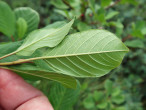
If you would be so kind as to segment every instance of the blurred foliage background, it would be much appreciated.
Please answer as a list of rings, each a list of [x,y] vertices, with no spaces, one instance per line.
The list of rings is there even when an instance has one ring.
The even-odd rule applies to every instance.
[[[71,33],[95,28],[100,29],[105,29],[110,31],[114,33],[130,48],[130,52],[126,56],[122,64],[117,68],[112,71],[108,74],[100,78],[79,79],[80,85],[80,90],[74,90],[66,88],[59,84],[53,82],[49,82],[45,80],[41,81],[28,81],[35,86],[43,91],[49,98],[52,104],[56,110],[146,110],[146,0],[5,0],[11,7],[13,9],[20,7],[30,7],[37,11],[40,15],[40,21],[39,28],[43,27],[47,25],[56,21],[67,20],[71,20],[75,15],[76,20],[71,31]],[[5,38],[1,37],[0,41],[5,41]]]

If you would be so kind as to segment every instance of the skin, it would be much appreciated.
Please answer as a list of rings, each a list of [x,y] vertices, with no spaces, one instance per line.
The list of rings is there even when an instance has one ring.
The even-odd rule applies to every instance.
[[[13,72],[9,70],[3,69],[0,68],[0,110],[53,110],[53,109],[50,103],[47,98],[43,93],[27,83],[19,76],[17,75]]]

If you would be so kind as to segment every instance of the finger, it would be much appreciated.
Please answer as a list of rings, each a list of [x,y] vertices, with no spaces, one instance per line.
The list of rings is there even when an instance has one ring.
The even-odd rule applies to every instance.
[[[20,77],[11,71],[3,69],[0,69],[0,104],[4,109],[9,110],[13,110],[20,107],[21,105],[22,107],[25,103],[29,103],[29,101],[33,100],[37,100],[35,101],[38,102],[37,97],[40,97],[44,95],[38,90],[33,87],[27,83]],[[50,108],[51,108],[51,106],[48,101],[46,102],[45,100],[46,104],[47,102]],[[48,105],[43,105],[46,106]]]
[[[0,105],[0,110],[3,110],[1,106]]]
[[[17,110],[53,110],[53,109],[49,103],[48,100],[45,96],[40,96],[38,97],[37,97],[33,99],[28,101],[16,109]]]

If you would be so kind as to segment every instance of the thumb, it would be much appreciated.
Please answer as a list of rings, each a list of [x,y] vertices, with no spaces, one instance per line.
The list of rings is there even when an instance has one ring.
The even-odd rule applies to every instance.
[[[8,110],[15,110],[13,109],[20,110],[53,110],[52,106],[51,105],[46,96],[42,95],[44,94],[27,83],[20,77],[11,71],[5,69],[1,69],[0,67],[0,105],[3,109]]]

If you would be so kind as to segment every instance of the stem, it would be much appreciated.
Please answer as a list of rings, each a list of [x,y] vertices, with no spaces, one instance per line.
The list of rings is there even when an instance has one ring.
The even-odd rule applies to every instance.
[[[38,57],[26,59],[21,59],[16,61],[10,62],[8,62],[0,63],[0,66],[12,65],[24,63],[28,63],[29,62],[30,64],[30,61],[44,59],[55,58],[68,57],[65,55],[62,55],[58,56],[50,56]],[[111,52],[121,52],[122,51],[127,52],[130,50],[116,50]],[[90,53],[90,54],[94,54],[101,53],[101,52],[92,52],[94,53]],[[80,55],[88,55],[88,53],[83,53],[81,54],[77,54]],[[103,53],[110,52],[112,51],[102,51],[102,52]],[[77,56],[74,54],[70,55],[67,56]],[[14,52],[13,53],[13,54],[17,52],[16,51]],[[12,54],[12,53],[11,52],[11,54]]]
[[[0,66],[4,66],[13,65],[24,63],[30,63],[30,61],[42,59],[42,57],[35,57],[37,58],[24,59],[16,60],[18,61],[8,62],[0,63]]]
[[[0,60],[7,57],[15,54],[17,52],[12,52],[12,53],[5,55],[1,57],[0,56]]]
[[[114,3],[105,8],[106,9],[108,9],[118,4],[121,0],[116,0]]]
[[[11,37],[12,42],[16,41],[15,40],[13,36],[11,36]]]

